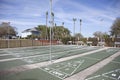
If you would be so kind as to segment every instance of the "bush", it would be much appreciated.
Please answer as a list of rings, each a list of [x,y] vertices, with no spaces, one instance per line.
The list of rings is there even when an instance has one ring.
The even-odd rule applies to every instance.
[[[63,39],[61,40],[63,44],[67,44],[68,42],[69,40],[70,42],[70,37],[63,37],[65,38],[61,38]]]

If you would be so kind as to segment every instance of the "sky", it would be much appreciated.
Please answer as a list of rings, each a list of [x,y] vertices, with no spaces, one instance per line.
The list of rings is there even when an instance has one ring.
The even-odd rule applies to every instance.
[[[110,28],[117,17],[120,17],[120,0],[52,0],[52,11],[54,14],[55,18],[55,22],[58,26],[62,25],[62,22],[64,22],[64,26],[70,30],[72,35],[74,31],[73,30],[74,25],[73,22],[73,18],[75,18],[77,19],[75,23],[75,33],[80,33],[80,19],[82,19],[81,32],[84,37],[93,37],[93,33],[97,31],[106,32],[109,34]],[[49,16],[49,20],[50,22],[50,0],[0,0],[0,23],[5,22],[10,22],[10,23],[12,26],[17,28],[18,34],[19,35],[21,35],[21,32],[25,30],[25,29],[37,27],[39,25],[45,25],[46,23],[46,11],[48,11]],[[50,26],[49,22],[48,24]]]

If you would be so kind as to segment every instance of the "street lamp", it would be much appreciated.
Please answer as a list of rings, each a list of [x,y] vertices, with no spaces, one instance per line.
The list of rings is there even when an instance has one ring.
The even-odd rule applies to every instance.
[[[51,40],[52,40],[51,36],[52,32],[51,34],[51,28],[53,25],[53,21],[52,16],[53,18],[52,11],[52,0],[50,0],[50,17],[51,21],[49,22],[51,22],[50,33],[50,62],[52,62],[52,54],[51,53],[52,51],[51,46],[52,48],[52,44]]]

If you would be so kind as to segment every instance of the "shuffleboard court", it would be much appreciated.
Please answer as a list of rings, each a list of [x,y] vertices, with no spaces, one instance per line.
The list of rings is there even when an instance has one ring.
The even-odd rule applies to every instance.
[[[24,61],[20,60],[14,60],[12,61],[0,62],[0,70],[10,69],[10,68],[23,65],[28,64]]]
[[[9,54],[3,50],[0,50],[0,55],[3,54]]]
[[[118,56],[118,57],[105,66],[104,67],[93,74],[87,77],[85,80],[120,80],[120,56]]]
[[[42,47],[30,48],[26,48],[24,49],[23,47],[23,51],[21,48],[20,50],[16,49],[12,50],[8,50],[8,53],[12,53],[11,54],[16,56],[17,57],[24,57],[29,56],[36,55],[49,54],[49,47],[45,46],[47,47],[44,46]],[[52,53],[57,53],[71,50],[78,49],[76,47],[70,46],[71,47],[67,46],[69,47],[57,46],[52,46]],[[85,46],[81,46],[80,48],[79,46],[79,49],[82,48],[86,47]]]
[[[4,59],[15,58],[17,57],[10,55],[6,55],[4,56],[0,56],[0,60]]]
[[[52,53],[52,60],[56,60],[57,59],[66,57],[74,55],[83,54],[83,53],[95,50],[100,49],[100,47],[85,47],[87,48],[82,49],[84,48],[77,48],[73,50],[66,51],[60,52]],[[36,63],[46,61],[48,61],[50,57],[49,58],[49,54],[43,54],[45,55],[40,55],[32,57],[31,57],[26,58],[22,59],[29,63]],[[61,49],[61,51],[62,51],[62,50]]]
[[[62,59],[63,58],[70,57],[76,55],[88,53],[88,52],[98,50],[97,52],[93,52],[92,54],[88,54],[81,57],[72,58],[64,61],[55,63],[47,66],[39,67],[39,65],[35,65],[36,63],[40,63],[45,61],[49,61],[50,57],[49,52],[49,48],[48,46],[27,48],[23,48],[7,49],[1,51],[6,52],[7,55],[0,54],[1,55],[0,60],[4,60],[0,62],[0,71],[6,71],[10,69],[13,69],[11,70],[15,71],[13,70],[18,68],[16,67],[20,67],[21,71],[15,72],[5,75],[0,75],[0,79],[5,80],[62,80],[75,74],[103,60],[119,51],[120,49],[118,48],[103,48],[103,50],[98,51],[103,47],[99,47],[83,46],[76,46],[70,45],[72,46],[61,45],[63,46],[52,46],[52,60],[54,61],[60,58]],[[26,64],[29,65],[34,65],[32,66],[26,67],[24,68],[28,68],[26,70],[22,69]],[[120,58],[116,58],[112,63],[114,63],[114,65],[116,64],[119,59]],[[14,57],[17,59],[13,60],[3,61],[6,59],[14,59]],[[37,66],[37,67],[34,68],[34,66]],[[30,67],[32,68],[29,68]]]
[[[106,58],[116,53],[116,52],[120,51],[120,49],[118,48],[111,48],[98,52],[94,53],[96,54],[88,55],[84,56],[87,58],[88,56],[88,58],[92,58],[97,60]]]
[[[25,71],[19,73],[6,75],[4,76],[0,76],[0,80],[61,80],[61,79],[50,74],[46,72],[45,72],[42,70],[36,68],[36,69],[29,70]]]
[[[93,54],[91,54],[81,57],[77,58],[62,62],[54,64],[44,67],[40,68],[43,70],[54,75],[63,79],[72,75],[85,69],[104,59],[108,57],[113,54],[115,54],[118,50],[119,52],[119,49],[111,48],[110,49],[102,50],[104,51],[97,52]],[[96,56],[99,56],[97,60]],[[102,54],[102,58],[101,56]]]

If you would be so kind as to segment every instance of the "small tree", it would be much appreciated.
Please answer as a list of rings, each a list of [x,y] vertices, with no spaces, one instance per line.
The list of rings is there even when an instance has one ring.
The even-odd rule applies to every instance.
[[[17,34],[16,28],[11,26],[9,22],[8,23],[6,22],[2,22],[0,25],[0,37],[4,38],[2,37],[6,38],[4,37],[9,37],[10,38],[12,36],[16,36]]]
[[[101,31],[97,31],[92,34],[97,38],[102,38],[103,37],[103,33]]]
[[[76,33],[75,36],[76,39],[79,40],[81,39],[79,38],[83,38],[83,35],[79,33]]]

